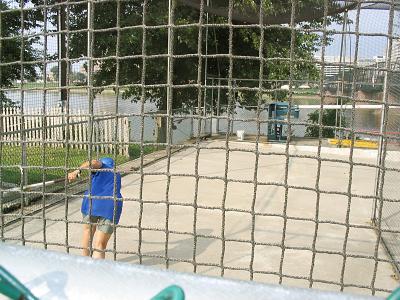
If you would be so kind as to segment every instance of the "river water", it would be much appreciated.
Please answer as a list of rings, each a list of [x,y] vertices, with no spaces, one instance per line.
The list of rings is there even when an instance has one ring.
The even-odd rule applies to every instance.
[[[45,100],[43,91],[38,90],[24,91],[24,106],[26,113],[31,108],[43,107],[43,101],[46,100],[46,107],[56,107],[60,105],[60,93],[55,91],[47,91]],[[359,109],[355,111],[354,122],[354,129],[358,130],[373,131],[379,131],[380,125],[381,109]],[[183,142],[190,137],[191,131],[197,133],[197,121],[188,117],[186,118],[174,119],[173,126],[173,143],[179,143]],[[93,107],[95,114],[114,113],[116,106],[116,95],[110,93],[97,94],[93,103]],[[83,92],[71,92],[69,99],[70,113],[88,113],[89,109],[88,95]],[[122,99],[121,96],[118,100],[118,113],[129,114],[139,114],[141,110],[141,102],[134,102],[129,99]],[[144,119],[144,141],[155,141],[156,137],[156,119],[147,115]],[[389,113],[388,131],[398,136],[400,124],[400,109],[391,109]],[[240,130],[245,130],[246,134],[257,134],[257,123],[254,121],[233,121],[233,132]],[[140,141],[141,116],[130,116],[131,128],[131,137],[132,141]],[[256,110],[237,106],[234,111],[235,118],[240,119],[245,119],[256,118]],[[300,107],[299,119],[293,121],[302,122],[306,122],[309,114],[318,108],[304,108]],[[299,137],[304,137],[306,130],[306,125],[293,125],[292,128],[294,136]],[[216,130],[217,124],[217,120],[213,119],[212,124],[210,120],[203,122],[203,131],[208,132],[212,130]],[[21,100],[21,91],[12,91],[7,93],[7,96],[16,103],[20,104]],[[157,108],[154,102],[149,101],[144,104],[144,109],[145,113],[157,112]],[[352,118],[351,109],[343,112],[346,127],[350,127]],[[226,132],[228,125],[227,120],[220,120],[218,125],[220,132]],[[267,134],[267,123],[262,123],[260,127],[261,134]],[[260,113],[260,120],[263,121],[267,120],[267,110]]]

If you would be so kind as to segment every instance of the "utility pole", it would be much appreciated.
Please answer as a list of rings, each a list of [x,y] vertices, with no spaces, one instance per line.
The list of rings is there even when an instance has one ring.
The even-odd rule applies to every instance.
[[[167,112],[166,122],[161,122],[162,126],[166,125],[166,134],[165,141],[163,136],[161,136],[161,142],[166,142],[168,144],[172,144],[172,127],[173,121],[172,116],[173,88],[172,90],[173,80],[173,57],[174,33],[173,29],[174,21],[174,12],[176,5],[176,0],[169,0],[168,11],[169,12],[168,19],[168,48],[167,71],[167,99],[166,114]]]
[[[67,68],[68,64],[66,60],[66,36],[65,32],[66,28],[66,14],[64,5],[60,5],[58,8],[57,24],[58,34],[58,67],[59,71],[58,74],[58,78],[60,90],[60,99],[62,111],[63,114],[65,112],[65,108],[67,97],[67,87],[66,89],[67,83]],[[59,0],[60,4],[63,0]]]
[[[345,10],[344,15],[342,30],[340,53],[339,68],[337,84],[337,93],[338,99],[337,97],[336,105],[340,105],[340,110],[338,115],[338,111],[336,108],[335,127],[335,133],[334,135],[336,139],[338,135],[337,129],[338,125],[338,118],[339,116],[339,127],[341,127],[342,123],[342,109],[344,89],[344,76],[346,68],[341,65],[345,63],[345,58],[347,49],[346,48],[346,37],[345,30],[347,30],[348,16],[348,12]],[[339,129],[339,141],[338,146],[341,147],[342,131],[343,130]],[[339,80],[341,81],[339,85]]]

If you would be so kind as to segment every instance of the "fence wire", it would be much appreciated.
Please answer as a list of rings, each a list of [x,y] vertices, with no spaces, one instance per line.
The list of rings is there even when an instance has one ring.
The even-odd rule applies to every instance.
[[[121,223],[113,224],[114,235],[105,252],[109,258],[194,272],[275,283],[382,295],[392,291],[398,283],[392,275],[400,270],[400,200],[397,192],[400,155],[400,125],[398,3],[394,1],[369,1],[287,0],[284,4],[273,1],[159,1],[94,0],[70,1],[0,1],[0,197],[1,241],[71,252],[83,251],[76,237],[83,223],[79,211],[79,195],[92,184],[90,175],[74,185],[68,183],[67,174],[85,161],[104,156],[114,157],[118,165],[111,170],[116,175],[117,171],[123,174],[123,199],[113,196],[115,202],[122,200],[125,206]],[[363,48],[375,43],[375,37],[387,44],[375,58],[367,57]],[[371,4],[387,13],[385,20],[371,29]],[[338,43],[342,38],[340,59],[332,58],[329,47]],[[26,189],[32,183],[43,183],[38,188]],[[57,184],[48,187],[46,182],[58,179]],[[97,195],[89,194],[89,199],[102,199]]]

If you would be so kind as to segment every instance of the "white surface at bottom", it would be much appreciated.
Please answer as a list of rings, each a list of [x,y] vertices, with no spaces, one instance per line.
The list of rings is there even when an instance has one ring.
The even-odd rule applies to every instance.
[[[183,288],[187,299],[275,299],[289,299],[294,300],[299,299],[345,300],[377,299],[376,298],[338,293],[296,288],[287,288],[283,286],[261,284],[252,282],[231,280],[159,270],[153,268],[125,263],[117,263],[110,261],[97,261],[89,258],[18,246],[11,246],[0,242],[0,264],[24,284],[40,299],[149,299],[166,287],[172,284],[177,284]]]

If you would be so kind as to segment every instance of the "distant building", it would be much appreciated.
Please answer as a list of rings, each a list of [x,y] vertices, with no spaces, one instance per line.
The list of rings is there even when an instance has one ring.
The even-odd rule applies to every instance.
[[[400,56],[400,42],[399,40],[395,40],[393,41],[392,54],[392,62],[398,62],[399,64]]]
[[[289,85],[285,84],[287,85],[283,85],[279,88],[282,90],[289,90],[289,88],[290,90]],[[294,86],[292,86],[292,88],[297,88]]]
[[[48,73],[47,71],[47,79],[45,80],[53,82],[58,81],[58,79],[53,72],[49,71]]]
[[[354,64],[354,60],[349,57],[344,57],[341,61],[340,56],[325,56],[324,59],[325,66],[324,71],[325,78],[333,77],[338,76],[340,72],[345,71],[345,72],[351,70]],[[365,67],[366,66],[377,66],[381,64],[385,63],[386,57],[382,55],[378,55],[380,56],[375,56],[371,58],[358,58],[357,62],[357,66]],[[316,56],[315,59],[318,61],[317,66],[319,70],[322,70],[322,60],[320,56]]]
[[[86,70],[87,66],[86,64],[86,69],[84,64],[81,64],[79,70],[79,72],[87,76],[87,72]],[[101,68],[101,67],[100,63],[94,65],[93,70],[94,73],[98,72]]]
[[[79,70],[79,72],[84,74],[87,75],[87,74],[84,64],[81,64]]]
[[[384,62],[386,61],[386,56],[380,55],[378,56],[373,56],[373,61],[377,63]]]
[[[391,60],[392,62],[400,64],[400,40],[398,39],[393,39],[392,47],[392,51]],[[394,14],[394,20],[393,35],[398,38],[400,34],[400,15],[399,11],[395,11]]]
[[[324,73],[325,77],[333,77],[339,74],[340,71],[343,71],[343,67],[345,71],[351,69],[348,67],[342,65],[345,64],[349,64],[350,62],[350,57],[344,57],[341,61],[340,56],[324,56],[323,63],[324,61]],[[320,56],[315,56],[315,59],[320,63],[316,63],[319,70],[322,70],[322,57]]]

